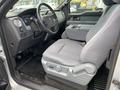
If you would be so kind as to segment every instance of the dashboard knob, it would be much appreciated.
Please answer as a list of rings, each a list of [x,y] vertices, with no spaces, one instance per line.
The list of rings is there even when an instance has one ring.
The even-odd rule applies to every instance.
[[[21,28],[22,26],[22,22],[18,19],[14,19],[14,21],[13,22],[16,27]]]

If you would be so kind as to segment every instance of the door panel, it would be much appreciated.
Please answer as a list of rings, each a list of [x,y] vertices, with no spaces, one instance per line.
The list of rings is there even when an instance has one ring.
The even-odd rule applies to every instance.
[[[71,13],[69,14],[69,18],[67,22],[68,26],[70,24],[96,24],[102,14],[102,11],[85,11],[87,12],[79,13]]]

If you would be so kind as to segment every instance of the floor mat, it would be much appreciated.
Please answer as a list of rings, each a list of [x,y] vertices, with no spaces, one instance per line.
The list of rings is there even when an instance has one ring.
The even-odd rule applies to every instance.
[[[41,62],[41,58],[44,51],[51,45],[55,42],[54,40],[50,40],[49,42],[44,43],[44,45],[39,45],[34,48],[34,54],[36,54],[32,56],[32,55],[29,56],[30,58],[26,60],[22,60],[24,61],[21,63],[18,62],[18,67],[17,68],[21,73],[21,74],[26,77],[23,77],[27,79],[28,78],[34,79],[40,81],[44,81],[44,79],[45,73]]]
[[[107,84],[107,80],[109,71],[106,69],[104,68],[106,67],[102,67],[102,69],[101,67],[99,71],[98,69],[98,72],[92,80],[89,85],[89,89],[87,90],[105,90]]]
[[[30,77],[34,77],[34,78],[39,80],[42,81],[44,80],[45,73],[41,63],[41,57],[35,57],[35,58],[28,62],[23,66],[19,69],[20,72],[30,76]]]

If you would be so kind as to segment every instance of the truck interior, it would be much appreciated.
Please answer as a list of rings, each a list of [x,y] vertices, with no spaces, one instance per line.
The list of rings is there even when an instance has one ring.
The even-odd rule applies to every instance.
[[[120,0],[84,0],[82,2],[75,0],[53,0],[49,1],[45,0],[35,0],[33,3],[32,0],[18,0],[10,11],[7,13],[6,17],[2,20],[2,24],[3,34],[5,38],[8,56],[9,56],[9,65],[14,73],[15,80],[20,84],[29,87],[33,89],[50,90],[105,90],[107,83],[109,73],[112,62],[111,56],[113,52],[119,35],[120,27]],[[86,2],[91,1],[89,6],[87,6]],[[57,6],[54,2],[60,2]]]

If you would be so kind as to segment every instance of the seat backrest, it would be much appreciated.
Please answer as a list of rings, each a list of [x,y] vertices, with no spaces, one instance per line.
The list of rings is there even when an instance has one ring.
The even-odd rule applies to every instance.
[[[111,7],[114,3],[115,4],[114,2],[110,0],[111,1],[106,0],[102,0],[103,2],[106,6],[106,7],[103,11],[102,17],[103,16],[104,16]]]
[[[113,2],[114,5],[110,8],[106,14],[100,18],[98,22],[88,33],[86,38],[87,44],[83,47],[80,57],[81,62],[86,63],[90,63],[94,64],[98,69],[101,66],[106,59],[110,50],[111,49],[113,48],[117,40],[118,34],[119,36],[120,26],[120,0],[116,1],[118,0],[112,0],[114,1],[108,0],[109,1]],[[115,3],[117,4],[114,4]]]

